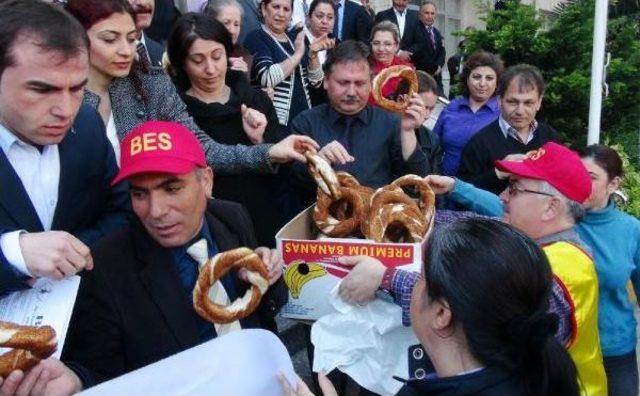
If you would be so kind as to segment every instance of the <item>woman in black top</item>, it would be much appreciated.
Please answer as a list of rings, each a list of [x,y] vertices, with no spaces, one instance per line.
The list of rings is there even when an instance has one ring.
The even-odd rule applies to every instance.
[[[215,140],[225,144],[241,144],[248,145],[280,141],[280,127],[274,107],[264,92],[251,86],[243,72],[229,69],[228,55],[233,48],[230,34],[222,23],[200,14],[191,13],[179,18],[168,41],[168,52],[176,84],[189,112],[199,126]],[[246,175],[239,176],[217,175],[212,196],[242,203],[246,207],[252,218],[259,244],[274,247],[274,236],[283,221],[272,201],[271,193],[276,177],[269,175]]]

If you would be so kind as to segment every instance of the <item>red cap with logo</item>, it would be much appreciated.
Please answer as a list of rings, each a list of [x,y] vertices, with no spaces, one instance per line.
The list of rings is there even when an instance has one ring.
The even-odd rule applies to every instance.
[[[592,183],[589,174],[577,153],[562,145],[552,142],[548,142],[539,149],[527,153],[524,161],[510,161],[500,160],[495,162],[496,169],[521,177],[546,181],[568,198],[581,204],[591,195]]]
[[[207,166],[204,152],[199,142],[192,132],[181,124],[173,122],[157,121],[148,121],[134,128],[121,142],[121,168],[111,184],[114,185],[131,176],[142,173],[164,173],[180,175],[188,173],[197,166],[203,168]]]

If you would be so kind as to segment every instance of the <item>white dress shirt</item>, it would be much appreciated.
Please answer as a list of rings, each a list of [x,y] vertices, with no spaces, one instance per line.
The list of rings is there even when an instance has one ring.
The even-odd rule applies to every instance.
[[[398,24],[399,31],[400,35],[400,38],[402,38],[404,33],[406,18],[407,13],[407,9],[405,7],[405,9],[402,13],[397,10],[398,9],[393,8]]]
[[[120,153],[121,151],[120,146],[120,142],[117,133],[117,131],[113,116],[113,112],[111,112],[108,121],[106,125],[106,131],[107,137],[112,146],[114,150],[117,165],[120,167]]]
[[[36,212],[44,230],[50,230],[57,205],[60,174],[60,162],[58,145],[47,145],[42,147],[42,152],[32,145],[25,143],[0,124],[0,147],[19,178]],[[23,230],[6,233],[0,236],[0,248],[10,264],[26,275],[30,275],[26,267],[19,245],[19,235]]]

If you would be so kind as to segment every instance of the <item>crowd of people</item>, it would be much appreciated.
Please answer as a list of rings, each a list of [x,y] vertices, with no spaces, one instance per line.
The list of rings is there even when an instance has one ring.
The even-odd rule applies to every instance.
[[[504,66],[499,54],[482,51],[457,56],[464,61],[457,76],[463,94],[444,107],[432,131],[424,125],[443,93],[444,42],[436,24],[437,4],[427,0],[415,11],[406,0],[393,0],[391,8],[375,13],[368,4],[348,0],[204,0],[179,2],[182,13],[162,35],[151,27],[156,4],[153,0],[33,0],[0,0],[0,296],[30,287],[36,278],[62,279],[78,274],[82,278],[62,356],[45,359],[27,372],[17,370],[0,380],[0,395],[70,395],[235,330],[256,327],[278,332],[274,318],[289,296],[282,278],[283,260],[275,248],[275,234],[290,219],[316,200],[316,184],[308,173],[304,151],[313,149],[336,170],[350,172],[361,184],[377,189],[408,173],[424,177],[438,196],[437,210],[451,214],[428,237],[420,274],[388,267],[371,257],[343,257],[340,263],[354,267],[340,285],[339,294],[347,303],[367,304],[379,289],[389,292],[402,310],[403,325],[411,326],[433,366],[430,375],[408,379],[400,395],[542,395],[638,395],[634,293],[640,293],[640,221],[617,209],[614,195],[623,183],[622,160],[612,148],[593,144],[576,152],[563,145],[558,131],[536,118],[544,100],[545,82],[540,70],[527,64]],[[254,249],[268,270],[268,288],[257,310],[246,318],[222,326],[202,320],[190,300],[204,258],[242,246]],[[395,64],[415,69],[419,88],[409,96],[401,78],[390,79],[382,88],[371,85],[374,77]],[[220,281],[219,302],[225,304],[244,294],[250,275],[243,270],[226,273]],[[389,98],[403,97],[409,106],[399,114],[384,110],[372,97],[373,88]],[[283,394],[310,395],[304,382],[295,389],[284,381]],[[322,375],[320,385],[324,394],[335,394],[334,385]]]

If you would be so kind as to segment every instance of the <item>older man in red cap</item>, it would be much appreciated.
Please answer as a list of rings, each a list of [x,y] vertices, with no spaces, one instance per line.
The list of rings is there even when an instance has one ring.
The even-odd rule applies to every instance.
[[[137,218],[131,226],[104,239],[93,251],[95,270],[83,277],[62,358],[67,367],[52,358],[36,367],[22,379],[19,390],[27,394],[33,389],[59,389],[61,394],[69,394],[160,360],[228,332],[247,327],[259,327],[277,331],[273,316],[286,301],[288,294],[281,278],[283,263],[277,251],[262,247],[257,248],[251,221],[245,209],[239,204],[210,198],[213,185],[213,173],[206,163],[204,152],[198,141],[188,129],[177,123],[152,121],[139,125],[122,141],[121,168],[113,183],[128,181],[132,206]],[[253,249],[267,266],[269,286],[256,311],[247,317],[225,325],[212,324],[199,317],[194,309],[192,294],[199,272],[199,265],[215,254],[243,246]],[[214,302],[224,305],[242,296],[249,287],[247,280],[251,275],[242,270],[229,272],[213,285],[215,292]],[[6,386],[0,390],[10,394],[12,389]]]
[[[437,194],[448,194],[448,198],[483,215],[499,216],[525,233],[542,246],[548,258],[555,277],[550,310],[560,316],[560,324],[556,337],[565,344],[577,368],[583,394],[606,394],[607,388],[598,333],[598,282],[592,259],[573,227],[585,212],[581,205],[591,194],[591,180],[578,155],[564,146],[551,142],[521,157],[520,161],[496,161],[496,168],[510,175],[508,188],[498,196],[457,179],[444,176],[427,176],[428,180]],[[403,308],[403,320],[408,323],[410,285],[415,282],[417,276],[383,266],[369,258],[354,258],[352,263],[357,266],[341,283],[341,294],[347,301],[362,302],[371,298],[378,287],[389,291]]]

